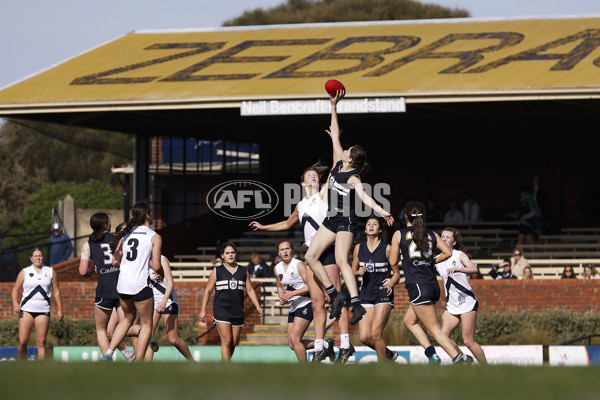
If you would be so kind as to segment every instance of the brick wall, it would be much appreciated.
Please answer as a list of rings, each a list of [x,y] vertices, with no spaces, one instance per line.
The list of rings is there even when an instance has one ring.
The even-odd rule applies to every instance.
[[[538,280],[471,280],[470,283],[479,302],[478,313],[487,313],[499,311],[517,312],[525,310],[538,311],[561,309],[573,312],[600,312],[600,303],[596,300],[600,294],[600,280],[571,279],[567,280],[553,279],[542,279]],[[395,306],[392,312],[403,316],[408,306],[408,295],[403,285],[397,285],[395,291],[394,302]],[[441,299],[435,307],[440,315],[445,308],[445,294],[442,281],[438,280],[441,292]],[[336,323],[332,327],[335,338],[339,333]],[[358,328],[354,326],[351,331]]]
[[[486,280],[473,280],[471,284],[480,303],[479,313],[499,311],[517,312],[523,310],[541,311],[555,309],[561,309],[574,312],[600,312],[600,302],[596,301],[600,295],[600,280],[535,280],[531,281],[511,280],[502,281]],[[72,319],[93,319],[94,298],[96,282],[91,278],[81,281],[60,281],[65,316]],[[205,282],[178,282],[176,286],[180,313],[179,317],[182,322],[193,322],[197,320],[201,299],[204,293]],[[13,318],[11,297],[12,283],[2,282],[0,286],[0,319]],[[408,305],[408,297],[403,286],[399,285],[395,291],[395,307],[393,312],[403,315]],[[261,322],[248,298],[246,304],[246,325],[242,331],[242,336],[253,329],[254,325]],[[215,328],[208,335],[203,336],[199,344],[218,344],[218,335]],[[445,303],[443,297],[436,307],[439,312],[443,311]],[[205,332],[210,326],[199,326],[199,333]],[[212,299],[207,312],[212,316]],[[333,325],[333,334],[337,336],[337,324]],[[260,300],[260,286],[255,290]],[[51,313],[56,313],[54,304]]]
[[[93,320],[93,313],[96,283],[97,279],[89,278],[84,281],[63,281],[59,281],[63,308],[63,312],[66,318],[75,319],[86,319]],[[201,300],[204,293],[205,283],[177,282],[176,287],[179,310],[179,321],[188,323],[197,321],[197,316],[200,310]],[[14,283],[0,282],[0,319],[14,318],[11,296],[11,293]],[[245,301],[245,325],[242,331],[242,339],[247,333],[252,331],[254,326],[261,321],[249,299]],[[200,339],[198,344],[219,344],[217,331],[213,329],[209,334],[205,335]],[[199,324],[198,330],[200,335],[212,327],[212,318],[208,324]],[[212,297],[207,308],[208,315],[212,317]],[[54,317],[57,309],[53,300],[51,313]],[[261,295],[261,286],[254,288],[259,299]],[[17,297],[21,300],[21,290]]]

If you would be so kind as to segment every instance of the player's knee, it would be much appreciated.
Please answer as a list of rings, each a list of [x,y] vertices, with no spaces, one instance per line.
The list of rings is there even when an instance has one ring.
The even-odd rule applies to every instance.
[[[359,334],[360,341],[366,344],[372,343],[371,342],[371,336],[370,334],[363,333]]]
[[[463,341],[465,346],[470,347],[474,344],[475,344],[475,342],[474,338],[469,336],[470,337],[463,336]]]
[[[373,343],[376,342],[380,341],[382,338],[381,332],[377,332],[375,331],[370,333],[371,340]]]
[[[177,334],[170,334],[168,335],[167,335],[169,342],[172,345],[176,345],[179,341],[180,338],[179,337]]]
[[[308,264],[309,266],[311,265],[318,260],[318,256],[316,253],[316,252],[310,250],[310,247],[309,249],[305,255],[305,260]]]

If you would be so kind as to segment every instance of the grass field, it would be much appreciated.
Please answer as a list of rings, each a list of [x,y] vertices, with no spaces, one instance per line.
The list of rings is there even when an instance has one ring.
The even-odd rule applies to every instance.
[[[420,400],[429,399],[451,400],[455,399],[502,400],[533,399],[571,399],[575,400],[598,399],[600,395],[600,367],[578,367],[456,366],[401,365],[388,363],[357,365],[323,365],[223,363],[148,363],[144,364],[100,363],[23,362],[0,363],[1,399],[18,399],[51,398],[87,400],[100,399],[221,399],[262,399],[301,400],[322,399],[348,399],[383,400],[400,398]]]

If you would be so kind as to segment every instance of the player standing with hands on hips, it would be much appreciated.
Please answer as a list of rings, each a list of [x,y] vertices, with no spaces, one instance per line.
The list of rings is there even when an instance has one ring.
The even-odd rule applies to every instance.
[[[321,255],[331,244],[335,243],[335,256],[336,262],[340,269],[351,298],[352,312],[351,324],[357,324],[367,311],[361,305],[354,273],[348,261],[348,256],[356,230],[357,224],[356,206],[355,202],[357,197],[365,204],[385,218],[390,227],[393,222],[393,217],[366,194],[359,175],[366,168],[367,156],[362,146],[356,145],[344,150],[340,141],[340,129],[337,116],[337,104],[345,94],[345,89],[341,85],[341,89],[336,91],[335,95],[329,94],[331,105],[331,124],[328,132],[332,141],[334,166],[330,172],[328,183],[328,212],[327,216],[313,238],[304,258],[316,277],[321,281],[330,299],[331,307],[330,318],[336,318],[340,312],[346,297],[335,288],[320,260]]]

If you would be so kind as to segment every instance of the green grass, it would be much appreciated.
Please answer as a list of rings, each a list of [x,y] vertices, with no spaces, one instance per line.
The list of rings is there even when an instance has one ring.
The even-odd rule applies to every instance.
[[[600,392],[599,367],[588,367],[451,366],[401,365],[386,363],[359,365],[323,365],[223,363],[148,363],[144,364],[100,363],[21,362],[0,363],[1,394],[3,399],[53,398],[86,400],[103,399],[195,399],[285,400],[338,399],[381,400],[398,398],[415,400],[436,399],[442,400],[465,399],[491,400],[544,399],[597,399]]]

